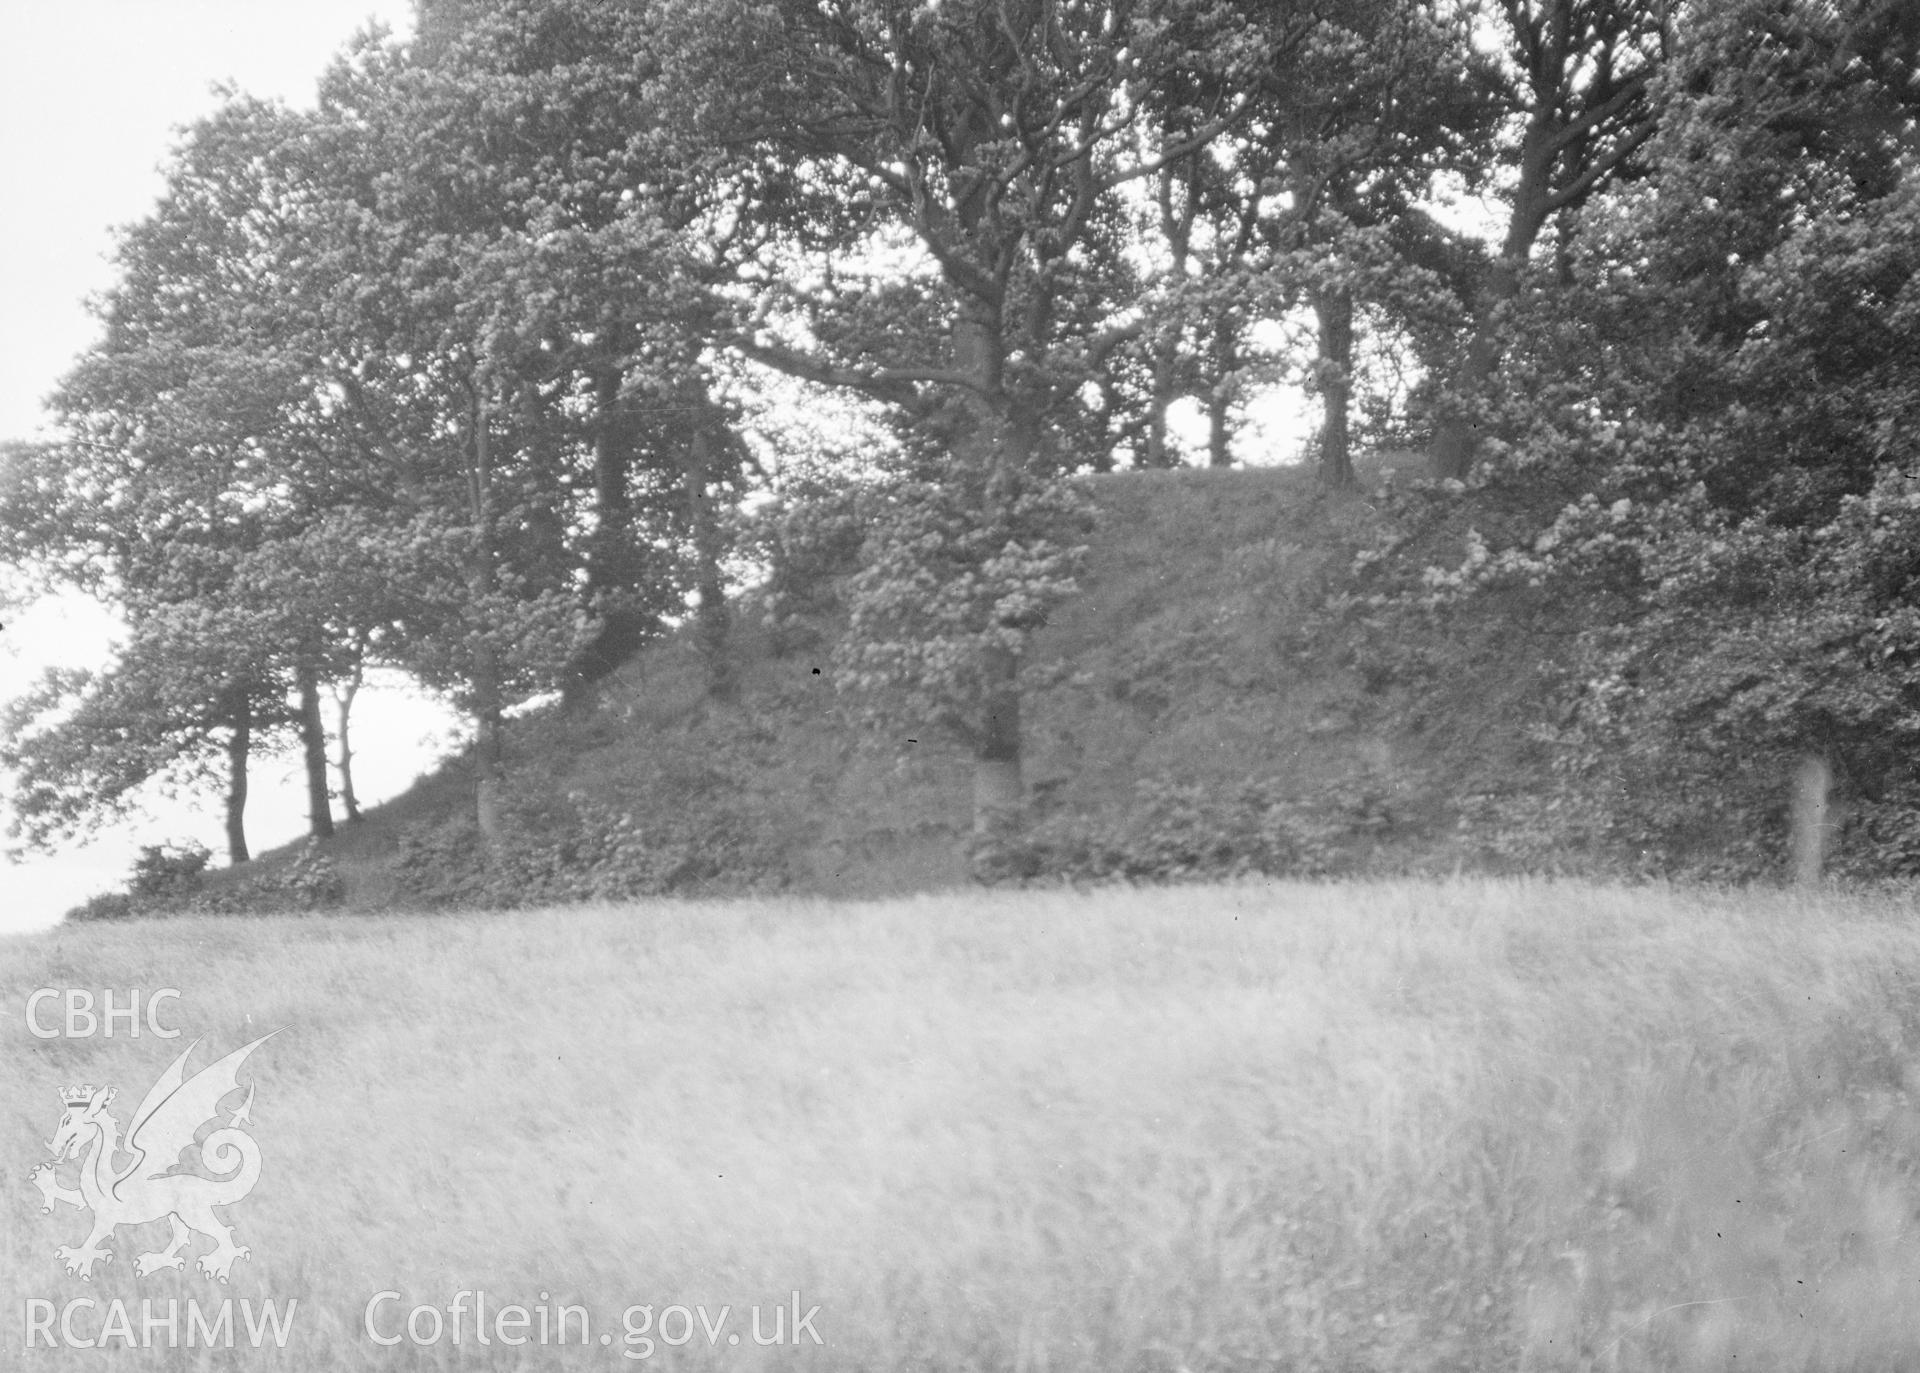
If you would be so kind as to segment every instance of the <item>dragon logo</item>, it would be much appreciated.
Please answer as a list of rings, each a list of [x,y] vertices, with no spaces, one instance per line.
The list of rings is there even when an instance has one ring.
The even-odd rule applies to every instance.
[[[135,1273],[143,1277],[162,1268],[185,1269],[183,1250],[194,1231],[212,1237],[216,1246],[197,1260],[201,1272],[225,1284],[236,1259],[250,1256],[249,1248],[234,1245],[231,1228],[216,1217],[213,1208],[232,1205],[248,1195],[262,1171],[258,1145],[240,1126],[249,1121],[254,1092],[250,1078],[245,1101],[227,1115],[227,1123],[197,1142],[198,1160],[212,1176],[180,1171],[182,1152],[196,1146],[196,1134],[205,1125],[219,1122],[222,1099],[238,1089],[238,1067],[270,1034],[248,1044],[187,1078],[185,1062],[201,1041],[196,1040],[159,1076],[134,1113],[123,1143],[116,1119],[105,1110],[116,1096],[113,1087],[78,1086],[60,1092],[65,1112],[48,1148],[55,1162],[37,1164],[28,1178],[41,1191],[48,1214],[56,1201],[94,1213],[91,1232],[81,1247],[61,1246],[54,1251],[69,1273],[90,1281],[94,1264],[114,1258],[103,1242],[121,1225],[143,1225],[166,1217],[172,1223],[169,1247],[137,1256]],[[58,1165],[79,1158],[78,1188],[63,1187],[56,1178]],[[132,1162],[116,1168],[115,1157],[130,1153]]]

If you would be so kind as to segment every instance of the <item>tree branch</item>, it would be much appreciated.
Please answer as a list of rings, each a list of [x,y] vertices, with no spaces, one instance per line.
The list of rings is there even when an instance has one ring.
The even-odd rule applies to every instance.
[[[1569,121],[1546,138],[1546,149],[1553,154],[1564,149],[1586,133],[1622,113],[1634,103],[1645,91],[1650,73],[1643,71],[1628,79],[1614,93],[1601,103],[1588,109],[1577,118]]]
[[[923,385],[977,387],[973,379],[955,370],[930,367],[893,367],[864,369],[841,366],[795,348],[758,341],[744,335],[735,335],[724,342],[744,356],[784,374],[823,385],[855,390],[917,413],[930,408],[932,402],[920,389]]]
[[[1550,193],[1545,202],[1549,214],[1580,203],[1600,182],[1613,173],[1652,137],[1656,127],[1650,119],[1634,128],[1606,153],[1597,157],[1581,175],[1568,185]]]

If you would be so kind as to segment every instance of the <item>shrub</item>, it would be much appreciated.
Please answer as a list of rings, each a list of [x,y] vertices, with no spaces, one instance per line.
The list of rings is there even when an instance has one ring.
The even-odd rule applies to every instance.
[[[762,562],[768,571],[760,593],[777,652],[790,651],[815,640],[808,622],[831,617],[839,611],[839,583],[858,567],[865,528],[859,512],[860,488],[843,482],[804,478],[790,483],[751,517],[744,518],[739,540],[742,549]]]
[[[465,818],[402,836],[396,870],[404,903],[426,909],[504,909],[701,893],[735,893],[776,889],[786,884],[784,857],[749,816],[724,807],[689,806],[666,815],[647,815],[581,794],[534,793],[506,807],[506,839],[489,854],[472,822]]]
[[[144,845],[134,863],[129,882],[129,891],[133,897],[164,901],[188,896],[200,888],[211,854],[206,847],[193,841],[182,844]]]
[[[125,892],[106,892],[90,898],[79,906],[68,910],[63,918],[73,921],[108,920],[129,918],[136,913],[136,904],[133,897]]]
[[[265,914],[306,913],[338,907],[348,894],[345,879],[317,841],[310,838],[287,864],[246,871],[233,883],[196,892],[183,902],[174,903],[173,908],[197,914]]]
[[[348,894],[345,879],[317,841],[309,840],[287,865],[242,869],[215,886],[205,880],[211,852],[197,843],[144,846],[131,872],[127,891],[96,896],[67,914],[73,920],[116,919],[163,914],[254,914],[310,912],[339,906]]]
[[[1318,877],[1363,871],[1377,861],[1382,844],[1398,820],[1390,783],[1368,771],[1300,793],[1276,781],[1253,782],[1225,792],[1164,779],[1141,782],[1133,809],[1117,822],[1102,823],[1073,815],[1050,816],[1023,833],[1004,831],[977,840],[972,857],[976,878],[988,884],[1039,880],[1160,882],[1209,880],[1248,875]]]
[[[991,735],[1001,682],[993,665],[1005,660],[1019,661],[1032,635],[1076,589],[1084,568],[1094,513],[1084,488],[1067,481],[1028,480],[1024,484],[990,473],[961,470],[918,479],[907,477],[870,491],[860,509],[866,525],[861,567],[847,580],[848,644],[855,667],[850,681],[875,716],[932,723],[974,748]]]

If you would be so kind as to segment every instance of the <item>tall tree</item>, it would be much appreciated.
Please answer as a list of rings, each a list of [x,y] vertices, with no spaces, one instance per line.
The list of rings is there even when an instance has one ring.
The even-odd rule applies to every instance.
[[[795,244],[868,254],[903,236],[927,267],[914,273],[828,272],[803,287],[790,279],[754,283],[769,302],[733,342],[745,355],[808,380],[851,388],[894,406],[928,464],[920,470],[928,520],[960,511],[977,536],[936,556],[951,571],[956,552],[976,584],[1032,572],[1020,546],[1006,542],[1034,510],[1049,475],[1077,462],[1059,447],[1063,419],[1089,379],[1086,340],[1060,334],[1077,294],[1090,290],[1090,240],[1109,196],[1219,137],[1244,115],[1244,71],[1259,60],[1257,36],[1231,7],[1191,0],[1077,4],[969,0],[932,6],[897,0],[777,0],[744,8],[715,2],[659,9],[675,54],[661,75],[682,106],[748,159],[779,158],[797,180],[840,191],[839,212],[795,226]],[[983,592],[954,623],[921,625],[920,637],[945,643],[944,718],[973,751],[977,826],[1018,815],[1023,803],[1019,673],[1023,639],[1059,587],[1045,578]],[[935,575],[900,547],[879,546],[867,584],[872,625],[900,627],[914,607],[893,581]],[[1201,92],[1179,141],[1157,145],[1143,137],[1146,92],[1178,82]],[[922,657],[905,651],[881,658],[912,673]],[[928,530],[911,518],[884,528]],[[906,650],[914,633],[885,642]]]
[[[89,832],[137,807],[152,786],[167,794],[218,786],[224,793],[228,858],[237,865],[251,857],[245,831],[249,754],[261,738],[283,729],[292,721],[284,697],[269,688],[269,666],[257,651],[250,660],[240,616],[199,602],[156,605],[139,614],[110,666],[99,672],[56,670],[10,704],[0,724],[0,761],[13,773],[11,834],[30,848],[44,848]]]
[[[676,609],[697,578],[680,554],[724,480],[737,444],[707,440],[725,416],[708,398],[700,366],[713,265],[733,237],[724,195],[689,185],[659,134],[667,125],[646,98],[647,40],[629,7],[579,0],[526,0],[485,10],[438,6],[414,49],[370,44],[334,71],[321,105],[336,163],[367,168],[342,191],[353,260],[394,289],[382,299],[350,298],[329,327],[358,350],[355,416],[372,451],[407,455],[414,474],[403,495],[425,546],[456,556],[458,576],[421,569],[409,586],[421,595],[396,646],[409,667],[451,691],[475,719],[476,812],[490,837],[500,828],[503,712],[517,698],[555,684],[577,693],[611,670]]]
[[[1561,288],[1519,304],[1502,409],[1507,510],[1545,511],[1537,523],[1517,521],[1505,549],[1478,549],[1457,579],[1558,586],[1579,629],[1561,653],[1573,689],[1554,734],[1560,813],[1579,817],[1587,838],[1639,865],[1745,877],[1780,870],[1794,776],[1829,771],[1847,818],[1834,853],[1841,868],[1863,874],[1920,871],[1920,778],[1910,744],[1920,725],[1920,621],[1914,613],[1920,555],[1920,362],[1911,343],[1920,305],[1920,186],[1914,181],[1920,97],[1913,52],[1878,5],[1831,6],[1820,0],[1738,0],[1692,16],[1655,91],[1659,130],[1646,146],[1646,180],[1588,208]]]
[[[1147,296],[1144,349],[1151,361],[1145,465],[1164,460],[1164,404],[1169,394],[1191,392],[1207,404],[1210,463],[1221,464],[1229,454],[1229,415],[1239,376],[1252,364],[1268,375],[1286,370],[1278,359],[1261,362],[1249,336],[1256,322],[1276,327],[1303,307],[1313,314],[1315,360],[1306,372],[1323,410],[1319,447],[1320,475],[1336,487],[1352,480],[1349,429],[1358,323],[1370,307],[1381,320],[1431,312],[1436,286],[1431,267],[1447,255],[1446,234],[1417,207],[1447,173],[1471,183],[1480,179],[1494,109],[1475,79],[1480,66],[1461,7],[1432,0],[1345,0],[1341,3],[1260,13],[1265,53],[1243,127],[1159,172],[1149,234],[1164,244],[1161,285]],[[1189,104],[1175,92],[1167,118],[1178,121]]]
[[[1431,463],[1437,477],[1462,479],[1472,467],[1482,421],[1477,409],[1501,356],[1503,312],[1521,293],[1534,246],[1554,217],[1578,209],[1605,186],[1631,173],[1655,126],[1651,87],[1670,51],[1678,0],[1499,0],[1488,5],[1502,40],[1503,67],[1496,79],[1496,91],[1518,133],[1511,144],[1508,222],[1496,252],[1470,295],[1470,325],[1449,370],[1432,440]]]
[[[150,215],[121,235],[118,281],[102,302],[103,337],[67,377],[55,401],[67,437],[59,464],[40,467],[32,484],[12,486],[0,522],[35,546],[25,550],[73,584],[115,603],[132,626],[135,646],[157,641],[142,625],[154,616],[190,617],[246,666],[247,681],[236,688],[232,672],[200,671],[202,692],[223,701],[230,757],[230,853],[241,857],[246,752],[263,732],[291,717],[303,739],[312,832],[323,837],[332,830],[320,687],[359,670],[363,653],[392,625],[392,596],[362,575],[372,521],[361,519],[353,548],[316,560],[313,532],[348,511],[387,510],[389,494],[411,469],[365,447],[351,420],[377,372],[329,341],[324,327],[330,295],[368,289],[340,264],[344,237],[328,210],[339,198],[332,179],[346,174],[321,154],[314,119],[237,95],[185,135],[169,168],[166,193]]]
[[[1330,487],[1353,485],[1350,420],[1355,374],[1357,322],[1362,306],[1376,306],[1383,317],[1419,323],[1431,315],[1446,278],[1433,268],[1456,255],[1448,233],[1420,208],[1444,177],[1477,186],[1487,171],[1486,145],[1497,111],[1477,85],[1486,65],[1473,48],[1469,12],[1456,5],[1384,0],[1358,5],[1317,29],[1313,45],[1298,64],[1303,76],[1274,101],[1273,137],[1286,148],[1286,179],[1291,191],[1290,230],[1316,326],[1315,380],[1323,414],[1318,447],[1319,476]]]
[[[699,578],[693,515],[728,490],[740,448],[710,390],[701,359],[714,338],[715,285],[761,241],[750,176],[700,176],[670,110],[663,112],[648,87],[660,59],[643,9],[596,0],[517,0],[500,6],[429,5],[420,42],[339,86],[338,98],[356,122],[386,130],[381,162],[413,167],[418,174],[375,186],[379,214],[399,224],[433,223],[473,245],[462,291],[465,346],[485,346],[501,392],[492,409],[501,440],[530,463],[530,480],[548,484],[567,554],[581,567],[594,629],[568,668],[567,694],[576,699],[678,611]],[[696,475],[702,501],[689,507],[685,490]]]
[[[275,536],[282,513],[261,486],[270,459],[260,437],[273,432],[290,377],[277,359],[245,356],[168,331],[150,335],[131,323],[117,296],[111,300],[109,341],[81,362],[63,384],[58,403],[70,438],[13,468],[0,512],[16,554],[42,567],[45,589],[89,592],[117,608],[131,632],[121,663],[102,678],[50,677],[36,713],[59,706],[61,690],[76,692],[72,718],[13,740],[9,753],[37,807],[76,819],[92,803],[108,810],[123,803],[142,766],[160,772],[192,757],[215,735],[226,736],[229,857],[242,862],[248,854],[243,832],[247,751],[287,719],[283,687],[297,647],[253,611],[237,575],[241,561]],[[67,745],[84,735],[91,741],[77,752]]]

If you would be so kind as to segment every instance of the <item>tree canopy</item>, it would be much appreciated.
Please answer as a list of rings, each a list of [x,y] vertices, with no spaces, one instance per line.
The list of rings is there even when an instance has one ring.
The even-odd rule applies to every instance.
[[[422,0],[412,40],[369,32],[342,52],[304,113],[235,93],[180,139],[155,211],[123,232],[99,334],[54,397],[55,441],[10,449],[0,479],[0,550],[28,591],[71,587],[113,603],[129,628],[119,660],[96,675],[54,675],[8,719],[5,759],[20,783],[19,838],[45,844],[99,822],[157,778],[226,789],[230,858],[243,861],[247,757],[269,739],[300,741],[315,834],[333,826],[323,693],[344,702],[372,664],[444,693],[472,721],[476,823],[495,836],[509,791],[498,740],[510,711],[553,692],[575,704],[639,647],[686,620],[700,626],[716,709],[728,701],[728,585],[766,536],[737,541],[741,500],[816,519],[852,565],[846,603],[861,687],[948,732],[974,756],[977,826],[1019,825],[1024,800],[1020,708],[1026,639],[1075,588],[1087,528],[1071,477],[1178,461],[1177,414],[1198,414],[1209,463],[1252,460],[1243,406],[1279,385],[1309,387],[1322,415],[1303,451],[1333,488],[1355,485],[1354,433],[1426,451],[1434,481],[1395,516],[1418,523],[1483,508],[1458,569],[1429,571],[1417,601],[1504,584],[1582,589],[1561,768],[1605,842],[1678,855],[1702,826],[1698,797],[1746,815],[1793,756],[1829,758],[1857,799],[1866,867],[1920,865],[1915,628],[1916,182],[1920,30],[1893,0],[511,0]],[[769,479],[755,445],[812,441],[744,430],[767,396],[835,393],[872,425],[811,463],[812,505]],[[1496,228],[1449,228],[1457,195],[1482,195]]]

